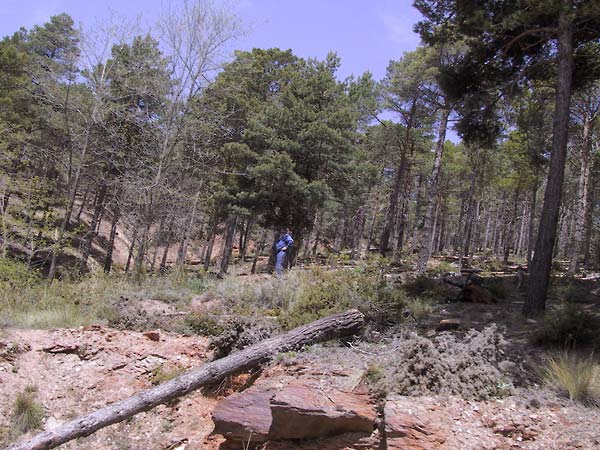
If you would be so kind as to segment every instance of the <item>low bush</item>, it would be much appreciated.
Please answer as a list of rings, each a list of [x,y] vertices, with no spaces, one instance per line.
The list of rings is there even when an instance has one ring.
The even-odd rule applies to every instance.
[[[260,316],[232,316],[217,324],[223,330],[211,340],[209,347],[214,350],[214,359],[219,359],[228,355],[234,351],[239,350],[262,341],[270,337],[280,330],[274,322]]]
[[[492,258],[484,261],[480,265],[483,270],[490,272],[500,272],[504,270],[506,268],[502,260],[496,258]]]
[[[204,336],[218,336],[225,331],[222,324],[219,321],[217,317],[193,313],[185,318],[185,323],[192,333]]]
[[[597,332],[600,328],[600,317],[596,314],[586,311],[577,305],[570,303],[564,303],[555,310],[547,313],[543,319],[542,323],[533,332],[531,336],[531,340],[533,344],[542,346],[563,348],[567,347],[586,348],[584,347],[597,348],[600,346],[600,337]]]
[[[446,299],[447,295],[447,290],[442,281],[425,275],[421,275],[406,281],[403,287],[408,295],[411,297],[418,297],[425,298],[436,301],[442,301]]]
[[[593,354],[588,356],[572,351],[562,351],[556,356],[549,358],[544,366],[540,369],[540,376],[544,384],[572,400],[583,403],[587,405],[600,406],[600,367],[597,360]]]
[[[584,301],[589,296],[589,288],[573,279],[563,284],[560,280],[552,286],[551,290],[552,296],[563,302],[570,303],[575,303]]]
[[[405,291],[379,279],[379,273],[368,266],[351,270],[329,271],[313,269],[300,287],[296,297],[289,307],[282,310],[278,317],[281,325],[284,329],[290,329],[313,321],[323,317],[353,308],[361,310],[372,324],[381,325],[402,322],[407,303],[407,297]]]
[[[484,285],[492,295],[496,299],[505,299],[509,297],[511,290],[502,278],[493,278],[485,281]]]
[[[506,376],[511,364],[508,360],[505,352],[506,342],[502,334],[498,332],[495,326],[491,326],[481,331],[471,330],[462,338],[449,333],[443,333],[431,339],[412,333],[397,342],[393,353],[380,363],[372,385],[375,392],[382,396],[392,392],[412,396],[438,394],[459,395],[465,398],[486,399],[505,396],[510,393],[511,385]]]
[[[8,258],[0,257],[0,290],[7,289],[17,289],[33,285],[40,281],[39,273],[37,271],[30,269],[22,262]]]
[[[185,372],[185,369],[181,367],[169,367],[162,365],[151,371],[149,375],[150,383],[155,386],[159,385],[172,379],[180,375]]]

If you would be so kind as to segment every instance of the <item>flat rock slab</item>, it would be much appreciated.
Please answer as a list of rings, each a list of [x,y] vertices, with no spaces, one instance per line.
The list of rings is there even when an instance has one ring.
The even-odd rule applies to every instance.
[[[445,430],[449,429],[452,423],[452,419],[448,417],[440,410],[427,408],[413,405],[410,401],[403,397],[389,396],[384,408],[386,445],[388,450],[426,450],[443,448],[446,438]]]
[[[216,406],[212,413],[212,418],[215,425],[213,434],[220,434],[233,441],[241,441],[264,442],[268,440],[272,422],[272,418],[270,405],[270,401],[275,392],[270,390],[264,390],[251,388],[243,392],[234,394],[219,402]]]
[[[349,432],[366,432],[370,433],[375,429],[377,416],[368,396],[358,394],[335,391],[327,393],[314,386],[302,384],[286,386],[271,398],[272,425],[270,433],[271,439],[309,439],[334,435]]]
[[[368,395],[337,391],[324,391],[318,384],[307,381],[299,381],[281,386],[255,386],[241,393],[235,394],[221,401],[216,407],[212,415],[215,426],[213,434],[221,434],[231,441],[258,442],[297,439],[313,439],[349,433],[360,433],[361,437],[368,436],[375,430],[377,423],[377,415],[373,404]]]

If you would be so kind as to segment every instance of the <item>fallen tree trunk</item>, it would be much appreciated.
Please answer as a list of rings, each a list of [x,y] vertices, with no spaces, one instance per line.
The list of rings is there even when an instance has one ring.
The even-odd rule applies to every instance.
[[[4,450],[41,450],[50,449],[76,438],[87,436],[102,428],[124,420],[141,412],[147,411],[161,404],[189,393],[203,386],[215,383],[228,376],[251,368],[271,359],[279,353],[295,350],[308,345],[338,337],[346,336],[356,333],[364,324],[364,315],[355,309],[342,313],[330,316],[261,342],[231,355],[207,364],[200,368],[188,372],[160,385],[131,397],[114,403],[94,412],[65,423],[53,430],[41,433],[26,442],[13,444]]]

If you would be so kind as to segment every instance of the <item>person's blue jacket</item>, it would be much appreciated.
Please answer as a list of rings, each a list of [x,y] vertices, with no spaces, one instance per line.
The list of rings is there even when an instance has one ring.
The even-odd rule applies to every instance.
[[[292,246],[294,242],[292,237],[291,237],[289,233],[285,233],[279,240],[276,244],[276,248],[277,252],[280,252],[284,247],[288,247]]]

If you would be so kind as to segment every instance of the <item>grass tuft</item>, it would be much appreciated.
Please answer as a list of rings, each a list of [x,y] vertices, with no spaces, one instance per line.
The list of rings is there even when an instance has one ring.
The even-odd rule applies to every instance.
[[[593,354],[586,356],[574,351],[562,351],[557,356],[549,358],[546,364],[541,370],[540,376],[544,384],[573,400],[589,406],[600,406],[600,367],[597,359]]]
[[[19,435],[31,430],[41,428],[44,416],[44,412],[43,408],[36,400],[36,388],[32,386],[27,386],[25,390],[17,395],[14,403],[12,420],[15,433]]]

